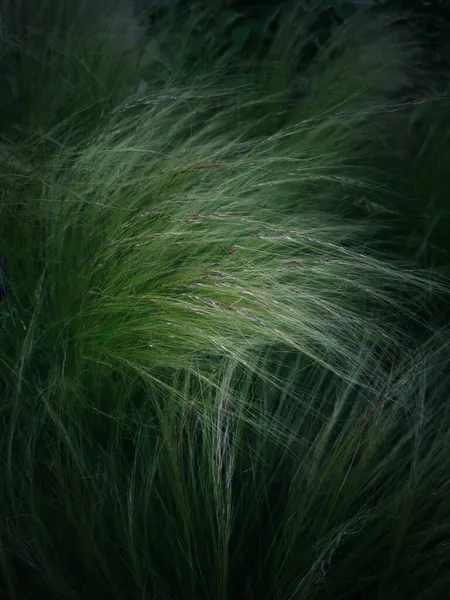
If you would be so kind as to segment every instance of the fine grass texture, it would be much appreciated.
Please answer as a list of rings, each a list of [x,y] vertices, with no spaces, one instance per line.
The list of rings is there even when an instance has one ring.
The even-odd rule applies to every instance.
[[[382,219],[396,193],[374,158],[391,125],[391,110],[410,97],[420,67],[414,44],[391,18],[357,16],[335,31],[319,53],[305,62],[310,15],[297,8],[283,18],[270,48],[241,64],[223,49],[210,56],[206,52],[215,34],[196,42],[191,32],[209,15],[195,8],[178,25],[184,41],[183,52],[167,61],[170,19],[154,22],[145,32],[129,4],[49,2],[37,13],[31,3],[7,4],[2,16],[2,99],[0,163],[0,386],[2,401],[0,440],[1,594],[10,600],[33,598],[38,592],[50,598],[181,599],[437,598],[448,588],[448,511],[446,505],[448,402],[448,335],[430,324],[435,302],[446,286],[436,275],[387,250],[382,237],[392,235],[391,221]],[[21,28],[26,8],[31,30]]]
[[[186,405],[170,394],[158,397],[142,389],[139,408],[129,393],[130,384],[110,386],[110,401],[121,405],[122,416],[110,421],[92,412],[80,413],[60,389],[46,390],[34,402],[14,411],[10,433],[2,438],[3,472],[9,474],[2,489],[2,504],[8,515],[4,529],[3,559],[11,590],[18,588],[18,599],[40,591],[54,598],[395,598],[439,598],[449,585],[447,529],[449,524],[446,446],[448,442],[448,342],[440,339],[416,355],[412,353],[369,393],[346,386],[319,368],[301,378],[301,388],[295,384],[295,372],[305,370],[299,357],[288,368],[269,366],[283,377],[287,387],[283,393],[241,371],[236,364],[224,362],[215,392],[197,391],[189,379],[178,380]],[[23,565],[28,566],[27,578],[22,580]]]

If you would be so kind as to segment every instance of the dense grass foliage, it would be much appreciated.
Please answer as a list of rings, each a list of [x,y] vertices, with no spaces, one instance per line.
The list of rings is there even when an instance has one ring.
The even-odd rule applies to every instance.
[[[429,131],[424,96],[415,97],[417,81],[427,80],[414,39],[392,17],[357,14],[332,32],[318,53],[310,54],[310,28],[316,13],[295,9],[283,15],[270,44],[241,61],[214,29],[204,32],[212,13],[195,8],[174,24],[170,15],[156,17],[146,30],[126,2],[45,2],[39,7],[27,0],[6,5],[2,13],[0,148],[0,454],[0,595],[11,600],[34,598],[195,600],[439,598],[449,586],[447,479],[448,398],[448,332],[437,327],[437,300],[447,295],[446,283],[415,250],[429,247],[423,227],[408,232],[404,220],[409,201],[421,216],[426,202],[446,190],[428,189],[433,161],[421,163],[415,193],[405,175],[416,150],[392,130],[396,115],[404,133],[412,121]],[[402,234],[412,251],[400,251]]]
[[[51,597],[108,598],[325,598],[438,598],[448,586],[448,550],[446,532],[449,526],[446,445],[448,441],[448,410],[446,381],[448,348],[443,351],[427,349],[425,365],[422,354],[408,356],[398,369],[386,374],[372,391],[359,391],[325,375],[323,369],[306,370],[301,358],[277,367],[274,359],[269,367],[286,382],[283,393],[248,375],[232,363],[224,363],[214,391],[200,390],[188,379],[178,378],[183,401],[176,394],[156,395],[141,390],[138,400],[130,394],[131,382],[113,382],[104,392],[122,413],[112,419],[73,403],[74,390],[68,385],[45,391],[24,409],[16,408],[9,435],[1,443],[9,476],[2,492],[8,542],[3,552],[11,588],[19,582],[20,598],[36,589],[37,582]],[[29,581],[20,579],[24,564],[29,566]]]

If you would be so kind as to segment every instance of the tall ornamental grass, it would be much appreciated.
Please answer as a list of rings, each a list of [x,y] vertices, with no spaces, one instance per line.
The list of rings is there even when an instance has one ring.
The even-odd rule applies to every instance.
[[[2,402],[0,437],[0,594],[12,600],[44,595],[50,598],[207,599],[438,598],[448,586],[447,434],[448,334],[432,326],[435,297],[445,294],[445,282],[385,247],[384,239],[395,231],[380,215],[397,193],[374,159],[381,137],[390,133],[391,111],[410,96],[420,69],[414,44],[390,18],[357,16],[336,30],[317,54],[305,62],[310,15],[297,8],[283,18],[270,47],[241,63],[223,48],[208,56],[213,34],[199,42],[191,33],[206,13],[192,11],[181,24],[184,52],[167,61],[169,34],[153,24],[144,37],[140,23],[127,4],[48,2],[38,12],[34,3],[10,4],[2,14],[2,112],[0,119],[0,387]],[[24,10],[31,25],[22,26]]]

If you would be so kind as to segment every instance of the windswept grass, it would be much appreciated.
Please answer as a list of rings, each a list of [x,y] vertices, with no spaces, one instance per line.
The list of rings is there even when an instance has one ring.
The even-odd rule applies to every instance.
[[[421,306],[430,280],[382,260],[368,250],[377,224],[345,218],[322,206],[345,193],[347,183],[335,175],[332,158],[318,154],[301,125],[282,130],[265,141],[243,142],[244,129],[225,129],[228,109],[206,119],[214,90],[200,88],[163,105],[149,95],[122,106],[82,144],[71,148],[69,144],[41,159],[40,144],[27,162],[6,147],[1,157],[5,194],[2,204],[2,239],[8,254],[9,293],[5,302],[19,312],[5,323],[3,335],[9,348],[4,360],[13,374],[14,385],[22,384],[14,366],[19,359],[24,366],[43,361],[43,348],[49,349],[48,364],[54,351],[67,353],[71,365],[80,374],[93,365],[152,373],[159,367],[199,369],[198,361],[224,355],[250,365],[253,352],[274,343],[296,350],[345,375],[364,342],[397,343],[400,332],[391,326]],[[26,149],[33,150],[32,139]]]
[[[212,357],[228,356],[249,365],[254,351],[273,343],[298,351],[345,375],[364,342],[397,343],[399,332],[391,326],[422,305],[429,280],[376,255],[377,222],[352,218],[349,209],[362,196],[368,201],[380,193],[361,169],[351,168],[355,152],[370,141],[394,94],[405,86],[397,76],[397,65],[412,65],[410,44],[402,45],[383,17],[377,24],[358,19],[337,33],[308,69],[312,88],[294,104],[287,81],[295,72],[265,90],[259,76],[280,74],[275,59],[280,39],[275,39],[268,66],[252,65],[250,83],[235,87],[235,75],[222,70],[186,81],[186,75],[148,83],[148,88],[104,111],[94,124],[76,118],[53,123],[43,116],[38,133],[2,147],[2,242],[9,259],[10,291],[7,299],[21,315],[9,322],[6,336],[16,348],[5,359],[17,385],[15,365],[19,355],[24,367],[44,357],[41,347],[49,348],[48,363],[55,348],[66,353],[78,374],[101,364],[105,370],[119,368],[155,374],[158,367],[197,369],[201,360],[209,367]],[[272,120],[272,104],[284,101],[288,105],[280,123]],[[376,32],[382,30],[385,47]]]
[[[17,98],[2,115],[0,158],[0,251],[8,260],[0,270],[0,387],[2,402],[0,441],[1,595],[27,600],[40,590],[51,598],[202,599],[436,598],[447,586],[446,444],[448,423],[447,335],[435,333],[430,321],[435,295],[445,291],[442,281],[382,249],[383,237],[391,232],[367,207],[388,205],[388,178],[375,178],[369,157],[391,122],[389,114],[410,93],[417,68],[417,52],[392,19],[356,17],[332,35],[321,52],[304,65],[308,28],[298,9],[287,16],[269,50],[240,66],[225,53],[197,62],[188,36],[199,12],[184,23],[185,53],[169,65],[156,54],[116,45],[115,12],[97,37],[95,13],[86,31],[78,26],[89,7],[48,2],[29,39],[12,28],[1,49],[17,70],[9,83]],[[56,105],[49,106],[44,94],[54,89]],[[422,348],[418,343],[417,331],[432,340]]]
[[[73,390],[43,390],[41,396],[12,414],[2,437],[2,506],[8,517],[4,524],[2,550],[12,598],[26,598],[40,589],[50,598],[274,598],[287,599],[324,598],[438,598],[448,587],[448,425],[448,346],[444,338],[417,354],[413,353],[369,391],[351,388],[319,368],[305,370],[301,357],[279,366],[264,364],[286,379],[284,392],[250,376],[233,361],[223,363],[215,388],[200,388],[188,377],[174,375],[185,405],[170,393],[158,396],[143,387],[139,407],[127,384],[110,386],[109,394],[123,412],[113,420],[91,412],[79,413],[70,401]],[[25,565],[29,578],[16,585]]]

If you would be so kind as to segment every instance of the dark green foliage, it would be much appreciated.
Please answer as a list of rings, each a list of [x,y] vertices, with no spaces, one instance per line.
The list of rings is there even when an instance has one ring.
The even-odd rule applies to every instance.
[[[0,597],[10,600],[257,600],[438,600],[450,586],[450,511],[448,500],[450,414],[449,337],[442,313],[448,298],[447,271],[447,99],[433,87],[434,70],[427,67],[423,47],[400,18],[383,10],[353,11],[348,2],[277,10],[263,3],[255,11],[221,3],[150,11],[144,40],[140,23],[122,0],[75,4],[50,0],[38,6],[29,0],[21,4],[28,27],[3,11],[2,65],[14,65],[1,74],[0,136]]]

